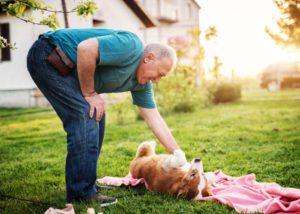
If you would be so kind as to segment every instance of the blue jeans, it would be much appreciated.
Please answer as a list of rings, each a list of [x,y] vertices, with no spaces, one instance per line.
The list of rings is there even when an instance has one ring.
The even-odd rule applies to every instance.
[[[89,119],[89,105],[82,95],[78,79],[71,75],[63,77],[45,60],[51,52],[53,48],[44,39],[38,39],[32,46],[29,51],[27,58],[27,67],[32,78],[38,87],[51,104],[62,122],[67,135],[67,146],[66,171],[66,192],[67,202],[75,201],[89,198],[96,193],[95,184],[96,179],[97,163],[101,149],[105,130],[105,113],[100,122],[95,121],[95,116]]]

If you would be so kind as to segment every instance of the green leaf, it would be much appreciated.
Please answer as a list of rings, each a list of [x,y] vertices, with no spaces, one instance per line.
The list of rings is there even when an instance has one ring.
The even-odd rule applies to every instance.
[[[26,5],[24,4],[20,4],[19,7],[19,13],[22,14],[23,14],[26,8]]]

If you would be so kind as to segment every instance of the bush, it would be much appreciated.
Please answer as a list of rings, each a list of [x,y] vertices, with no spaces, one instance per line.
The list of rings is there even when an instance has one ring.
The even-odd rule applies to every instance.
[[[174,112],[192,112],[199,101],[200,97],[200,93],[196,86],[196,81],[195,72],[190,68],[192,67],[186,66],[178,65],[175,70],[168,74],[166,78],[162,79],[157,85],[154,84],[153,88],[155,95],[156,102],[158,109],[161,113],[165,115]]]
[[[208,97],[211,102],[215,103],[219,103],[232,102],[237,100],[241,98],[241,87],[240,85],[235,83],[223,82],[224,83],[215,84],[215,83],[210,85],[207,87],[208,93]]]
[[[195,107],[199,107],[199,105],[203,99],[201,101],[200,90],[196,86],[196,76],[195,72],[192,68],[188,66],[178,65],[175,70],[169,73],[166,78],[161,79],[158,84],[153,83],[154,96],[158,110],[162,115],[167,115],[173,112],[190,112],[195,110]],[[119,124],[122,124],[129,118],[129,112],[131,117],[133,113],[136,120],[143,120],[137,108],[132,108],[131,100],[131,96],[128,94],[122,97],[121,99],[117,99],[117,101],[113,101],[114,104],[111,106],[111,110],[116,113],[116,119]]]
[[[133,106],[132,104],[131,97],[130,93],[123,93],[121,94],[111,94],[108,96],[110,101],[112,104],[112,105],[108,107],[112,110],[111,111],[115,112],[116,120],[118,124],[123,124],[130,118],[134,115],[135,118],[136,116],[137,111]]]

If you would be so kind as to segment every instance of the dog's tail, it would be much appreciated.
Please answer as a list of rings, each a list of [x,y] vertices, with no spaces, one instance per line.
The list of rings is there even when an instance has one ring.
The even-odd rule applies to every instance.
[[[155,155],[155,148],[156,144],[155,141],[147,141],[145,142],[144,142],[139,146],[136,154],[136,158],[140,158],[141,157]]]

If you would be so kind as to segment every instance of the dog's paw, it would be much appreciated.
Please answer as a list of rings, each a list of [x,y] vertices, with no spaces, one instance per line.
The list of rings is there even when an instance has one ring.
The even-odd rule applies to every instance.
[[[186,163],[187,162],[185,157],[185,153],[181,150],[176,150],[175,149],[174,154],[170,155],[165,155],[162,159],[161,165],[163,169],[167,172],[172,169],[175,168],[183,167]]]
[[[216,178],[214,173],[212,172],[207,172],[206,171],[205,176],[207,179],[207,181],[209,184],[214,182]]]
[[[181,167],[182,170],[187,172],[188,171],[190,170],[191,166],[191,164],[187,162],[188,163],[184,163],[186,164]]]
[[[182,167],[183,166],[187,163],[185,155],[185,153],[181,150],[178,149],[174,151],[174,154],[172,159],[171,164],[174,168],[178,167]]]

